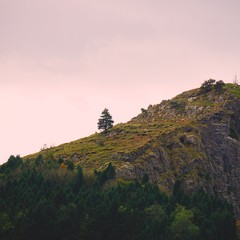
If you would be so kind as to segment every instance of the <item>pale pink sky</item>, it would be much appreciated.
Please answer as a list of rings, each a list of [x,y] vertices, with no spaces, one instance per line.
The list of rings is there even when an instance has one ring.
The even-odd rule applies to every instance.
[[[240,0],[234,0],[163,0],[15,0],[0,0],[0,110],[1,114],[0,127],[0,163],[5,162],[11,154],[23,156],[40,150],[43,145],[56,145],[86,136],[97,131],[97,121],[103,109],[108,107],[116,123],[128,121],[139,113],[141,108],[147,108],[149,104],[156,104],[188,89],[199,87],[203,81],[210,78],[221,79],[229,83],[240,70],[240,33],[239,29],[240,17]]]

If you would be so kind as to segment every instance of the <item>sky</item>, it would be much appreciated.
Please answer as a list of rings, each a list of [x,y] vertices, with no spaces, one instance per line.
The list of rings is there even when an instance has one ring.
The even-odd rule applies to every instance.
[[[45,145],[52,146],[82,138],[98,131],[97,122],[104,108],[108,108],[116,124],[128,121],[141,112],[140,108],[146,108],[151,104],[157,104],[186,90],[199,87],[201,83],[210,78],[232,83],[235,75],[240,74],[240,33],[239,29],[240,15],[240,0],[232,0],[100,0],[0,0],[0,164],[6,162],[9,156],[18,154],[22,156],[38,151]]]

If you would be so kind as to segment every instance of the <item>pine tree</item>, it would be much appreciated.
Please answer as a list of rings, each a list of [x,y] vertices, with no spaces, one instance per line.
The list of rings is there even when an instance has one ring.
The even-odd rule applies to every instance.
[[[114,120],[113,122],[112,117],[109,112],[108,109],[105,108],[102,113],[102,115],[101,115],[99,120],[98,121],[98,128],[99,130],[103,130],[105,132],[110,128],[113,126]]]

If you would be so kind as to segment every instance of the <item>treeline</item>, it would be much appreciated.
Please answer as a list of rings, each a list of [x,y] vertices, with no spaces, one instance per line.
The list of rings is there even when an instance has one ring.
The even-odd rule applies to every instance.
[[[19,157],[11,156],[8,162],[0,166],[0,240],[7,240],[12,239],[17,240],[44,239],[49,240],[106,239],[129,239],[133,240],[150,239],[177,240],[236,240],[235,220],[230,206],[200,191],[188,196],[181,190],[181,184],[178,180],[174,187],[173,193],[170,197],[160,191],[156,185],[149,183],[146,174],[140,182],[128,182],[115,179],[115,168],[110,164],[102,172],[96,171],[92,174],[83,174],[82,169],[62,160],[45,161],[40,155],[35,161],[24,161]]]

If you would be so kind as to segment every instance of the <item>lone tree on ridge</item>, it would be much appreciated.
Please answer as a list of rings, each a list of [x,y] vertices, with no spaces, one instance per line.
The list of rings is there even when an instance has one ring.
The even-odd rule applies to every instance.
[[[103,130],[105,132],[110,128],[113,126],[114,120],[113,122],[112,117],[109,112],[108,109],[105,108],[102,113],[102,115],[101,115],[99,120],[98,121],[98,128],[99,130]]]

